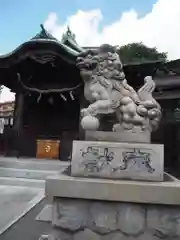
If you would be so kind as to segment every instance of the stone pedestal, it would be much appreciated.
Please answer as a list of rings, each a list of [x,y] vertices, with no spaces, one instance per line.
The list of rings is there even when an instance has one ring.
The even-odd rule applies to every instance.
[[[180,182],[168,177],[166,182],[161,183],[126,181],[115,181],[109,180],[71,177],[64,175],[49,177],[46,182],[46,195],[53,198],[52,217],[52,232],[48,235],[48,240],[118,240],[130,240],[135,239],[139,240],[180,239],[180,207],[176,206],[180,201]]]
[[[134,130],[126,130],[120,129],[122,130],[117,132],[99,131],[86,131],[85,134],[85,139],[88,141],[101,141],[116,142],[120,142],[139,143],[150,143],[151,138],[151,134],[150,131],[141,131],[138,129],[134,127]]]
[[[108,142],[86,141],[73,141],[72,161],[71,172],[72,176],[90,177],[117,179],[143,180],[148,181],[163,181],[164,167],[164,154],[163,145],[154,144],[126,143]]]

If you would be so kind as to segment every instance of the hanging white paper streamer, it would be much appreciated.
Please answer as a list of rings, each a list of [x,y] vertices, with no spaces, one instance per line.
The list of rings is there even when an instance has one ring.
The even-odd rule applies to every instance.
[[[72,91],[69,92],[69,93],[72,100],[74,100],[74,97]]]
[[[38,104],[42,96],[41,92],[37,100]]]
[[[66,97],[62,94],[60,94],[61,98],[65,101],[67,101]]]

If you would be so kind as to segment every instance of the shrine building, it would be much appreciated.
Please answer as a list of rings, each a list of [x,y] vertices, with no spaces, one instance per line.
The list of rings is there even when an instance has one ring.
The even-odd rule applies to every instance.
[[[83,89],[83,82],[79,70],[76,66],[76,58],[85,48],[79,46],[75,39],[75,35],[68,29],[63,36],[61,41],[59,41],[46,31],[41,24],[41,31],[33,38],[22,44],[10,53],[0,56],[0,84],[9,88],[15,95],[15,102],[13,118],[13,125],[10,125],[8,131],[4,131],[3,137],[5,143],[1,149],[1,153],[10,156],[51,159],[67,160],[71,153],[72,140],[84,139],[84,133],[80,126],[80,110],[87,104],[84,98]],[[124,64],[124,71],[129,84],[136,89],[142,85],[145,76],[152,76],[156,83],[156,90],[153,95],[160,103],[163,109],[164,115],[161,127],[157,132],[152,135],[152,142],[165,143],[165,159],[175,159],[176,164],[180,164],[180,154],[178,146],[180,139],[180,60],[167,63],[163,61],[151,61],[142,63]],[[105,117],[101,119],[101,130],[110,130],[114,120],[113,116]],[[170,168],[175,167],[171,165],[170,160],[165,160],[165,165]]]

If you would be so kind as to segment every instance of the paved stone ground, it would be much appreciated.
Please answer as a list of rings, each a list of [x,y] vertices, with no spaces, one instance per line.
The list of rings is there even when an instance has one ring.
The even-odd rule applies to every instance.
[[[6,235],[8,240],[12,240],[16,239],[21,240],[20,236],[20,232],[17,233],[17,229],[21,229],[22,231],[29,228],[29,224],[33,225],[41,224],[34,220],[45,205],[40,201],[44,199],[44,184],[46,176],[50,174],[56,174],[67,166],[67,163],[62,162],[58,161],[46,160],[39,160],[22,158],[18,159],[14,158],[8,158],[0,157],[0,220],[0,239],[4,240]],[[36,231],[36,236],[38,236],[40,230],[38,228]],[[15,234],[12,233],[12,229],[16,229]],[[28,239],[34,240],[30,235]],[[34,206],[36,210],[34,214],[32,214],[34,211]],[[27,239],[27,237],[25,237],[21,239]],[[29,221],[28,219],[30,215],[31,216]],[[23,225],[23,230],[20,226]],[[27,226],[24,225],[26,221]],[[34,234],[32,230],[32,235]],[[13,174],[11,177],[11,173]]]
[[[47,203],[46,199],[43,200],[33,208],[23,217],[15,224],[13,225],[6,231],[0,236],[0,240],[38,240],[42,234],[47,235],[45,234],[49,234],[52,230],[51,224],[50,224],[47,222],[34,221],[36,217],[43,208]]]
[[[33,207],[38,203],[44,198],[44,192],[43,190],[24,187],[8,186],[0,186],[0,235],[3,232],[14,223],[22,217]]]

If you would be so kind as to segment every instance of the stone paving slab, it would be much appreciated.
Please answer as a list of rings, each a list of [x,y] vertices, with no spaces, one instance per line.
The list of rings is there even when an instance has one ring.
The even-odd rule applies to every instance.
[[[35,188],[11,186],[4,186],[0,185],[0,234],[1,234],[6,230],[13,224],[15,223],[22,217],[38,203],[44,198],[44,190],[42,190]]]
[[[28,187],[44,189],[45,187],[45,180],[37,179],[18,178],[14,177],[1,177],[0,175],[0,187],[1,185],[14,186]]]
[[[52,222],[52,204],[47,204],[38,215],[36,218],[36,221],[51,222]]]
[[[59,160],[47,160],[43,159],[25,158],[21,158],[19,159],[11,157],[1,157],[0,155],[0,167],[7,168],[13,168],[24,169],[43,170],[54,171],[58,171],[62,169],[62,168],[66,168],[69,164],[69,162],[63,162]]]
[[[54,175],[56,173],[55,171],[39,170],[26,169],[10,168],[6,168],[0,167],[0,177],[11,177],[22,178],[33,179],[37,179],[44,180],[48,176]]]
[[[44,207],[45,205],[49,203],[45,197],[42,201],[41,201],[27,213],[27,214],[14,224],[6,231],[1,235],[0,236],[0,240],[39,240],[40,236],[43,235],[48,235],[52,230],[51,224],[48,223],[50,222],[35,221],[36,216],[39,214]]]

